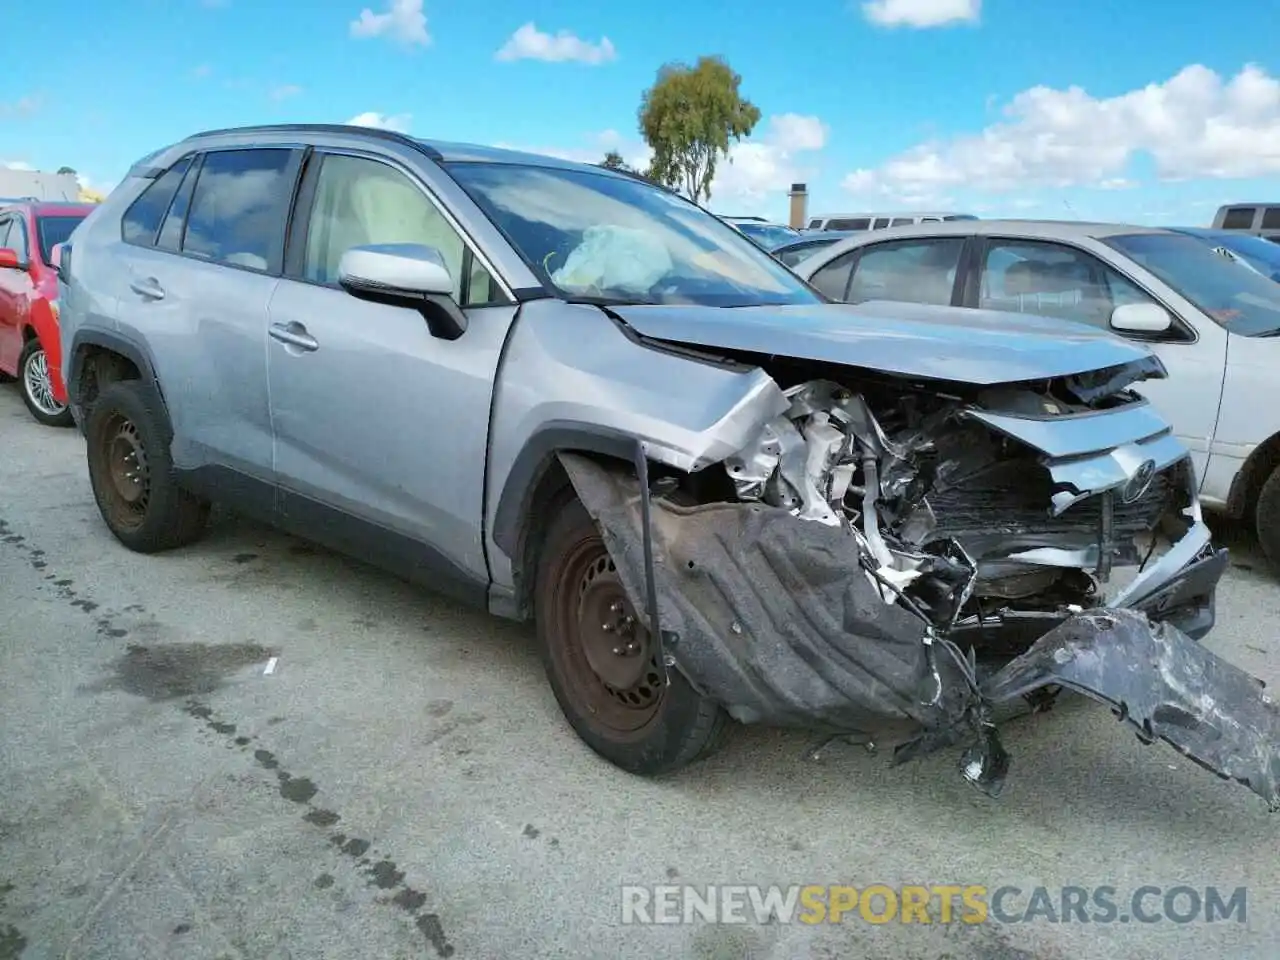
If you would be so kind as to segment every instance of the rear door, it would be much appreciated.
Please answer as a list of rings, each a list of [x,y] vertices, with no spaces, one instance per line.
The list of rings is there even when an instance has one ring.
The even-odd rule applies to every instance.
[[[855,303],[883,300],[940,305],[950,305],[958,302],[963,286],[963,266],[967,239],[962,236],[938,236],[887,240],[860,246],[835,259],[814,274],[811,283],[822,292],[842,302]]]
[[[234,473],[260,482],[246,488],[262,493],[269,508],[274,494],[273,443],[267,389],[266,348],[267,308],[282,270],[285,226],[303,153],[298,147],[212,149],[171,170],[137,201],[125,219],[129,277],[120,308],[121,332],[149,345],[174,427],[173,458],[179,469],[209,470],[224,483]],[[167,211],[158,227],[149,211],[157,206]]]

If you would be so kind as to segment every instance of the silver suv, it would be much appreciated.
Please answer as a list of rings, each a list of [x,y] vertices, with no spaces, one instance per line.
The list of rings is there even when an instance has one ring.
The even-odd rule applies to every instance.
[[[90,483],[108,528],[129,549],[153,553],[197,540],[213,499],[506,617],[535,620],[550,682],[570,724],[599,755],[636,774],[668,772],[710,752],[727,721],[792,725],[895,744],[899,760],[945,745],[967,746],[964,776],[993,793],[1008,765],[992,721],[1001,703],[1048,700],[1066,686],[1112,705],[1146,737],[1161,737],[1276,803],[1275,715],[1254,681],[1195,642],[1213,625],[1215,587],[1226,561],[1201,521],[1186,451],[1131,385],[1165,371],[1145,349],[1070,322],[898,304],[833,305],[727,224],[677,195],[625,174],[549,158],[340,126],[280,126],[204,132],[146,157],[75,233],[61,255],[62,335],[71,409],[86,438]]]

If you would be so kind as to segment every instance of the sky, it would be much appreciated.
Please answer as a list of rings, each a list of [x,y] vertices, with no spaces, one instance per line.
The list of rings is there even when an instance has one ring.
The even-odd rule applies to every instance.
[[[612,148],[637,165],[648,157],[636,120],[641,96],[663,64],[719,54],[742,76],[741,93],[761,110],[761,121],[720,166],[709,206],[718,213],[786,219],[790,184],[807,183],[810,213],[942,209],[979,215],[1207,225],[1219,204],[1280,199],[1280,0],[1162,0],[1158,5],[1085,0],[812,0],[797,4],[692,0],[654,5],[572,0],[79,0],[59,8],[58,27],[7,46],[9,65],[0,84],[0,164],[50,170],[71,165],[92,188],[110,191],[137,158],[201,129],[272,122],[353,122],[408,131],[416,136],[513,147],[597,162]]]

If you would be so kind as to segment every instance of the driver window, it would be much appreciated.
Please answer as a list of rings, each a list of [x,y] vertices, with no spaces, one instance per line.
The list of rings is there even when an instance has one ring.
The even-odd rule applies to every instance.
[[[983,268],[978,307],[988,309],[1035,314],[1085,323],[1108,329],[1112,311],[1117,305],[1154,303],[1140,288],[1088,253],[1055,243],[1031,241],[996,241],[989,246]]]
[[[323,284],[336,284],[341,256],[350,248],[361,245],[404,242],[429,245],[439,251],[454,283],[453,296],[463,307],[491,303],[501,296],[489,273],[470,254],[461,238],[422,189],[405,175],[385,163],[358,157],[327,155],[322,160],[307,232],[303,278]]]

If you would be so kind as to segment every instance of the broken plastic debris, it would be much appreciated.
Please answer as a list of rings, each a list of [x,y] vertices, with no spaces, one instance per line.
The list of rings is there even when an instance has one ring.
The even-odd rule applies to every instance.
[[[264,675],[269,675],[274,673],[279,658],[274,656],[269,658],[264,669]]]

